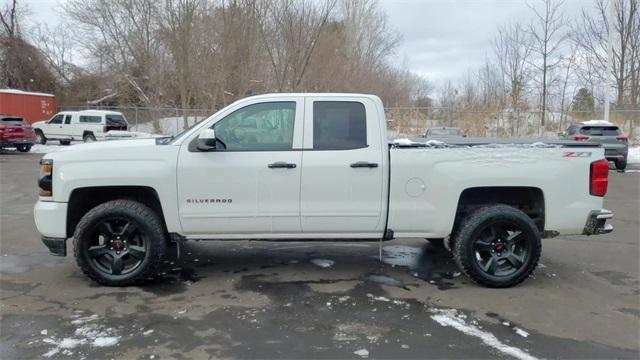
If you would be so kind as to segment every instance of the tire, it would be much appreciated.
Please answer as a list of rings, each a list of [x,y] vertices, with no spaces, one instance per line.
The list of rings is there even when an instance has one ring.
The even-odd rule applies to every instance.
[[[72,140],[59,140],[59,143],[62,145],[70,145],[71,141]]]
[[[32,146],[33,145],[27,144],[18,144],[20,145],[16,145],[16,149],[20,152],[27,153],[25,152],[29,152]]]
[[[165,253],[167,238],[164,228],[158,215],[150,208],[138,202],[130,200],[114,200],[96,206],[83,216],[77,226],[74,235],[74,256],[79,267],[88,277],[100,284],[110,286],[124,286],[138,284],[156,275],[161,260]]]
[[[88,133],[83,135],[83,140],[85,143],[90,142],[95,142],[96,140],[96,139],[93,133]]]
[[[541,252],[540,232],[531,218],[518,209],[505,205],[491,205],[476,210],[463,219],[454,239],[453,250],[454,259],[459,267],[467,276],[480,285],[495,288],[502,288],[515,286],[525,280],[535,269],[538,263]]]
[[[34,141],[38,144],[45,145],[47,141],[47,140],[44,134],[41,130],[37,129],[35,131],[36,141]]]
[[[626,159],[624,160],[616,160],[615,162],[615,166],[617,171],[624,172],[626,168],[627,164],[627,160]]]

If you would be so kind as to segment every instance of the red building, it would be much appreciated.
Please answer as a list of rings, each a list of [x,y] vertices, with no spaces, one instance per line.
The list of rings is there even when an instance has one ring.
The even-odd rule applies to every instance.
[[[46,120],[50,118],[56,113],[57,107],[56,99],[54,95],[45,93],[28,92],[12,89],[0,89],[0,114],[19,116],[23,118],[30,124],[37,121]]]

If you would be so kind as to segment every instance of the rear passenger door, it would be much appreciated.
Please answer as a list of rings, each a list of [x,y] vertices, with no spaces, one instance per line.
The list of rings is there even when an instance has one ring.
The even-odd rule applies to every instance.
[[[357,98],[351,99],[343,97],[330,98],[326,97],[319,98],[307,97],[305,101],[304,141],[303,146],[301,188],[301,225],[304,233],[322,235],[334,232],[338,236],[367,237],[377,237],[381,235],[385,227],[383,189],[384,180],[383,167],[383,150],[381,146],[381,130],[377,120],[374,103],[366,98]]]

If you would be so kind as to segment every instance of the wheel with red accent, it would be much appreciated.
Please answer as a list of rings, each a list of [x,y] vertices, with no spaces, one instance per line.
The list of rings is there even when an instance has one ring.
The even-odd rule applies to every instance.
[[[88,277],[101,284],[112,286],[121,286],[132,285],[154,276],[165,252],[166,236],[159,216],[151,209],[145,205],[131,200],[115,200],[98,205],[85,214],[77,225],[74,235],[74,252],[77,264]]]
[[[455,238],[453,250],[454,259],[462,271],[478,284],[489,287],[509,287],[517,285],[526,279],[535,269],[538,263],[541,252],[540,233],[536,225],[530,217],[518,209],[505,205],[493,205],[480,208],[468,215],[461,223]]]

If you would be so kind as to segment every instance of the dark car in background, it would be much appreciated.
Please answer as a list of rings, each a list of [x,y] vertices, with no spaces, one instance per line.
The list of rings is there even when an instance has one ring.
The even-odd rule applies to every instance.
[[[605,150],[605,156],[607,160],[614,162],[617,170],[624,171],[627,165],[628,147],[628,138],[622,132],[617,125],[603,120],[590,120],[571,125],[566,131],[559,133],[559,137],[563,139],[579,141],[585,141],[601,143]]]
[[[35,141],[35,134],[33,129],[30,125],[26,123],[22,117],[6,115],[0,115],[0,149],[15,147],[19,152],[29,152]]]

